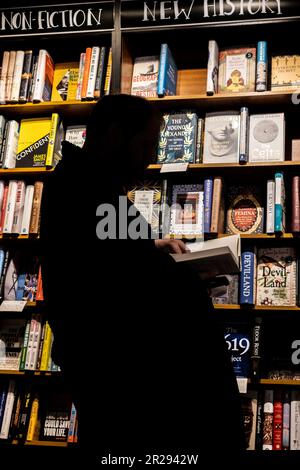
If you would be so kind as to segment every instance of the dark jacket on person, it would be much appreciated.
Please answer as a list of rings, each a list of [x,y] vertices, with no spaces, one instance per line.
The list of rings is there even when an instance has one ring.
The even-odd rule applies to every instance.
[[[101,166],[96,170],[89,165],[89,154],[65,142],[62,160],[46,183],[43,205],[42,236],[44,250],[43,277],[49,320],[54,332],[53,358],[61,367],[68,381],[79,415],[79,439],[87,454],[98,460],[109,452],[115,455],[130,455],[137,452],[176,453],[183,451],[212,455],[228,454],[237,455],[243,447],[243,439],[237,387],[228,355],[225,349],[222,330],[216,320],[210,299],[202,282],[187,269],[179,268],[169,255],[157,250],[153,240],[138,240],[124,239],[98,240],[95,227],[99,220],[95,211],[100,203],[109,203],[118,207],[118,188],[112,187],[101,173]]]

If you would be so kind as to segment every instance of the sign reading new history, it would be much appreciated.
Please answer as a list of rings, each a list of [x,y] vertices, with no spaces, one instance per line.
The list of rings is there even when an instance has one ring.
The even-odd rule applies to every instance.
[[[0,9],[0,37],[9,36],[16,36],[50,34],[85,32],[98,32],[102,31],[113,30],[114,26],[114,2],[111,1],[107,2],[97,2],[51,5],[47,6],[4,9]]]
[[[187,26],[229,22],[237,22],[270,20],[300,16],[300,6],[298,2],[293,2],[286,0],[261,0],[257,1],[249,0],[187,0],[165,1],[148,1],[122,0],[122,21],[121,25],[123,29],[138,28],[149,28],[186,25]]]

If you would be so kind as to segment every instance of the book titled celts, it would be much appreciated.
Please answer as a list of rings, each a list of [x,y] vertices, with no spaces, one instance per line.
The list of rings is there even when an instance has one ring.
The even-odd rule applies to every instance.
[[[295,249],[292,247],[275,247],[273,248],[262,248],[258,250],[257,277],[257,305],[264,306],[296,306],[296,287],[297,263]]]
[[[285,117],[284,113],[276,113],[274,114],[267,114],[251,115],[250,120],[249,152],[249,162],[270,162],[285,161]]]
[[[296,90],[300,88],[300,55],[287,55],[283,56],[272,56],[272,70],[271,91],[292,91]]]
[[[256,60],[256,48],[240,48],[236,49],[232,49],[220,51],[219,58],[219,93],[229,93],[250,92],[255,91]]]
[[[163,126],[161,131],[158,149],[158,163],[193,163],[195,160],[197,133],[197,129],[198,119],[196,113],[189,113],[169,114],[163,116]]]
[[[207,113],[205,119],[205,133],[204,140],[203,163],[238,163],[239,159],[239,138],[240,116],[239,112],[235,111],[226,111],[222,112]]]

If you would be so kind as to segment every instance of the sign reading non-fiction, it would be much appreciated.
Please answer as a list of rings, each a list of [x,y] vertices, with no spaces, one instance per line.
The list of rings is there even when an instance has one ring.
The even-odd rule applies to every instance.
[[[9,36],[17,36],[66,33],[87,32],[111,30],[114,28],[114,2],[97,2],[66,4],[46,6],[5,9],[0,10],[0,37]]]
[[[122,0],[122,29],[137,28],[150,28],[183,25],[189,26],[194,25],[230,22],[236,22],[269,20],[300,16],[300,6],[298,2],[293,2],[286,0],[200,0],[148,1]]]

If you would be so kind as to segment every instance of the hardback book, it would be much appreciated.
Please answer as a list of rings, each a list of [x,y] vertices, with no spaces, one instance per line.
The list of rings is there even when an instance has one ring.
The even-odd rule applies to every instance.
[[[286,230],[286,197],[285,186],[284,175],[281,171],[275,174],[275,204],[274,225],[274,229],[275,233],[284,233]]]
[[[211,216],[210,233],[221,234],[219,233],[224,233],[225,211],[224,197],[225,189],[225,185],[223,177],[216,176],[213,180],[213,191],[212,195]]]
[[[59,63],[55,64],[52,92],[51,97],[51,101],[67,101],[76,99],[77,86],[79,70],[79,64],[76,62],[72,62],[68,63]]]
[[[103,95],[105,82],[107,66],[108,56],[108,49],[106,46],[102,46],[100,50],[99,62],[98,63],[96,78],[94,94],[94,98],[96,99]]]
[[[42,420],[41,421],[41,429],[40,438],[41,440],[56,441],[67,441],[70,421],[71,405],[71,401],[68,395],[64,396],[62,392],[50,392],[46,402],[43,404],[43,408],[41,411]]]
[[[236,377],[243,378],[250,378],[250,341],[249,334],[239,329],[229,327],[225,333],[225,340],[228,350],[230,354],[234,373]]]
[[[273,450],[273,435],[274,413],[274,391],[266,388],[264,398],[263,412],[262,433],[262,450]]]
[[[2,167],[5,168],[11,169],[16,167],[17,150],[18,146],[19,136],[19,124],[16,120],[11,120],[7,122],[5,129],[4,140],[1,151],[1,155]]]
[[[30,224],[29,231],[29,233],[34,235],[38,235],[40,226],[41,207],[43,188],[43,182],[39,181],[36,181],[34,185],[34,192],[32,208]]]
[[[25,319],[7,318],[2,318],[0,322],[0,370],[19,370],[21,354],[23,345],[24,334],[25,328]]]
[[[290,393],[286,390],[283,394],[283,413],[282,434],[282,444],[283,450],[289,450],[290,448],[290,422],[291,414],[290,410],[291,406],[290,401]]]
[[[19,101],[23,103],[27,102],[29,97],[29,93],[30,83],[32,76],[33,53],[33,51],[32,50],[27,50],[25,51],[21,80],[19,97]]]
[[[212,300],[214,304],[237,305],[238,303],[239,281],[239,274],[229,275],[217,276],[216,278],[219,282],[218,287],[214,287],[212,294]]]
[[[240,282],[239,286],[240,290],[239,301],[240,299],[240,304],[253,305],[256,303],[256,280],[257,262],[256,247],[254,246],[244,247],[241,256],[241,265]]]
[[[213,197],[213,195],[214,179],[211,177],[207,177],[204,181],[204,233],[210,233],[211,224]]]
[[[298,176],[293,176],[292,181],[292,216],[291,231],[295,233],[299,233],[300,231],[300,177]]]
[[[183,113],[165,114],[163,117],[163,126],[160,135],[158,147],[158,163],[193,163],[195,159],[197,132],[197,114],[192,112]]]
[[[189,236],[195,238],[203,238],[204,234],[204,198],[203,185],[199,184],[186,184],[184,185],[173,185],[172,190],[171,206],[170,225],[170,234]]]
[[[161,45],[161,49],[160,53],[158,78],[157,93],[159,97],[163,97],[167,95],[176,95],[177,77],[177,67],[170,49],[168,45],[165,43]]]
[[[109,49],[107,63],[105,76],[103,93],[104,95],[108,95],[110,93],[112,78],[112,48],[110,47]]]
[[[13,103],[17,103],[19,100],[21,81],[23,66],[24,60],[24,56],[25,54],[23,50],[18,50],[16,54],[16,58],[13,76],[13,81],[11,90],[11,94],[10,101]]]
[[[134,205],[145,219],[151,226],[152,231],[154,235],[158,235],[160,227],[160,212],[162,191],[162,187],[160,182],[152,181],[146,181],[143,183],[139,183],[130,189],[127,193],[128,198]]]
[[[273,439],[273,446],[274,450],[282,450],[282,441],[283,419],[283,403],[282,401],[283,395],[281,390],[276,389],[274,395],[274,419],[273,424],[274,422]]]
[[[26,189],[23,215],[21,225],[21,230],[20,234],[23,235],[28,235],[29,233],[29,229],[32,210],[34,191],[34,186],[32,185],[27,185]]]
[[[206,92],[208,96],[211,96],[218,92],[218,83],[219,61],[219,48],[217,42],[214,40],[210,40],[208,44],[208,53],[207,80],[207,85]]]
[[[16,168],[31,167],[43,167],[46,165],[46,161],[49,143],[50,134],[52,123],[52,117],[44,117],[40,118],[36,118],[22,119],[20,125],[20,133],[18,145],[16,164]]]
[[[79,66],[78,78],[77,85],[76,96],[76,100],[81,100],[81,96],[83,79],[84,72],[85,60],[86,53],[84,52],[83,51],[80,55]]]
[[[85,53],[84,63],[82,75],[81,94],[81,100],[86,100],[87,98],[87,90],[89,75],[90,65],[91,61],[92,49],[91,47],[87,47]]]
[[[232,186],[228,188],[227,207],[227,216],[226,233],[234,234],[235,233],[246,234],[259,233],[263,233],[264,229],[264,209],[260,192],[260,188],[257,186],[244,185],[246,186]]]
[[[5,104],[6,100],[6,85],[8,70],[9,61],[10,57],[10,52],[8,51],[4,51],[3,54],[1,67],[0,72],[0,104]]]
[[[3,227],[3,232],[4,234],[8,234],[12,233],[13,223],[17,197],[18,183],[18,181],[12,180],[9,181],[8,189],[7,202],[5,210],[5,215]]]
[[[272,67],[271,90],[274,91],[295,91],[300,88],[300,55],[286,55],[282,56],[272,56]]]
[[[10,380],[9,382],[6,400],[4,412],[3,417],[0,434],[0,439],[8,439],[9,431],[12,415],[14,404],[16,393],[16,383],[14,380]]]
[[[203,155],[204,135],[204,124],[205,122],[203,118],[198,118],[197,131],[196,148],[195,159],[195,163],[202,163],[203,159]]]
[[[241,411],[243,420],[244,428],[246,443],[246,450],[256,450],[255,446],[256,442],[257,417],[258,393],[257,391],[248,391],[247,394],[241,395]]]
[[[5,87],[5,102],[7,103],[11,101],[11,94],[13,82],[13,76],[16,58],[16,51],[9,51],[9,58]]]
[[[100,52],[100,47],[96,46],[93,46],[92,49],[90,65],[89,72],[87,87],[86,99],[90,100],[94,99],[95,88],[97,72],[99,60]]]
[[[256,382],[260,375],[261,364],[263,345],[263,340],[262,342],[263,334],[263,322],[261,317],[256,317],[254,321],[254,325],[252,329],[251,357],[251,369],[252,377]]]
[[[239,139],[240,117],[240,113],[235,111],[207,113],[205,119],[205,133],[204,142],[203,163],[238,163],[239,159]]]
[[[274,306],[296,306],[296,291],[297,269],[297,259],[294,247],[278,247],[274,248],[258,248],[257,269],[257,305]]]
[[[274,114],[270,114],[250,115],[249,156],[249,162],[276,162],[285,160],[285,117],[284,113],[278,113]]]
[[[219,55],[219,93],[229,93],[250,92],[255,91],[256,67],[256,48],[250,48],[242,48],[222,50]]]
[[[158,74],[159,66],[159,56],[147,56],[145,57],[139,57],[135,59],[134,64],[133,70],[131,90],[131,94],[144,97],[157,97]]]
[[[290,450],[300,450],[300,392],[292,389],[291,393],[291,397],[290,410],[291,414],[290,427]]]
[[[35,80],[33,96],[33,102],[51,101],[51,97],[53,81],[54,73],[54,63],[49,53],[45,49],[41,49],[39,52]]]
[[[86,134],[86,125],[70,125],[66,127],[65,140],[81,148],[82,148],[85,142]]]
[[[266,209],[266,233],[270,234],[274,233],[275,229],[275,181],[273,180],[268,180],[267,183],[267,188]]]
[[[47,149],[46,162],[46,167],[55,167],[62,157],[62,145],[61,145],[65,135],[63,125],[58,114],[56,113],[52,113],[51,120],[51,124],[49,136],[49,140]]]
[[[173,254],[171,255],[177,263],[186,263],[203,279],[213,278],[221,274],[237,274],[240,270],[240,253],[241,255],[240,238],[239,234],[202,242],[189,243],[185,246],[190,250],[186,253],[182,254]]]
[[[17,184],[17,189],[16,202],[15,206],[13,219],[12,232],[10,233],[16,234],[20,234],[21,232],[21,225],[23,218],[25,199],[26,188],[25,183],[24,181],[18,181]]]

